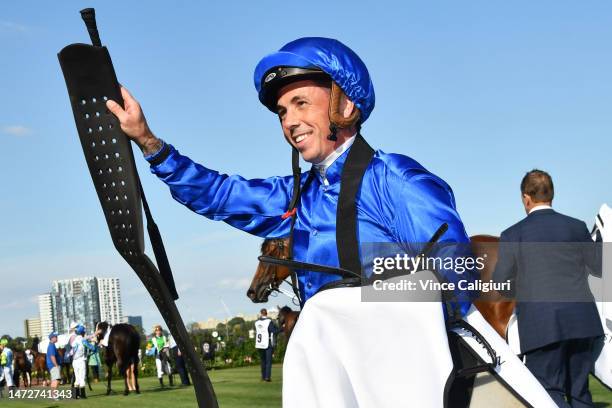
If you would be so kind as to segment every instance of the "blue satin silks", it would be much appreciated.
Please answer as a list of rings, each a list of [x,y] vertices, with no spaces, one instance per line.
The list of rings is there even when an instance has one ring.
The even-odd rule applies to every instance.
[[[358,235],[360,243],[397,243],[405,250],[414,253],[421,249],[410,246],[426,243],[442,223],[448,223],[449,228],[439,242],[470,242],[456,209],[452,190],[443,180],[432,174],[411,158],[397,154],[388,154],[378,150],[375,154],[364,176],[360,192],[357,196]],[[281,219],[290,202],[293,184],[292,176],[248,180],[236,175],[229,176],[203,167],[169,146],[170,153],[162,163],[152,166],[151,171],[167,184],[174,198],[195,212],[213,220],[220,220],[249,233],[266,238],[286,237],[289,233],[290,219]],[[341,174],[349,149],[340,156],[327,170],[326,177],[330,185],[324,184],[320,174],[313,170],[308,184],[302,193],[294,231],[294,260],[333,266],[339,265],[336,243],[336,211],[340,187]],[[305,271],[297,271],[302,301],[307,301],[322,285],[340,278],[337,276]],[[438,250],[435,256],[450,257],[469,256],[469,245],[450,245]],[[459,274],[452,270],[439,270],[450,283],[462,279],[473,281],[476,277],[472,270]],[[472,293],[456,290],[457,303],[462,313],[468,312]],[[307,180],[309,171],[301,175],[302,185]]]

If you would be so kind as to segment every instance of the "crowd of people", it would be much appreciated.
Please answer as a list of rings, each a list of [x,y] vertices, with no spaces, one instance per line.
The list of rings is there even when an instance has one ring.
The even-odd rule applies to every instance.
[[[101,364],[100,352],[105,346],[99,341],[96,331],[88,336],[84,325],[73,322],[70,326],[70,334],[65,344],[58,345],[59,333],[54,331],[48,335],[48,343],[44,357],[46,371],[42,377],[48,377],[51,390],[58,390],[60,385],[70,384],[73,399],[87,398],[86,389],[89,381],[100,382]],[[144,348],[144,355],[154,358],[156,374],[161,387],[165,387],[164,377],[167,377],[169,386],[174,386],[174,373],[178,374],[182,386],[190,386],[191,382],[183,355],[171,334],[166,335],[161,325],[156,324]],[[260,317],[254,324],[257,333],[255,348],[259,351],[262,369],[262,381],[270,381],[272,354],[276,341],[275,336],[278,331],[276,324],[267,315],[267,310],[262,308]],[[13,350],[8,346],[9,342],[7,338],[2,338],[0,344],[0,393],[5,385],[10,390],[16,388]],[[202,359],[208,368],[213,368],[218,345],[205,341],[202,345]],[[38,350],[25,349],[30,369],[33,365],[34,355],[39,354]],[[139,359],[142,359],[142,350],[139,350]],[[34,340],[34,348],[39,343]],[[45,379],[43,385],[47,384]],[[248,358],[248,362],[253,360]]]
[[[45,373],[36,373],[44,379],[43,385],[47,385],[47,376],[51,390],[58,390],[60,385],[70,384],[71,390],[71,396],[76,399],[87,398],[86,388],[91,380],[95,383],[100,382],[101,366],[100,352],[105,346],[101,345],[96,332],[88,335],[84,325],[73,322],[70,326],[70,334],[66,343],[58,347],[59,333],[54,331],[47,336],[49,341],[44,356]],[[145,348],[147,356],[154,356],[160,384],[163,388],[163,376],[168,375],[169,385],[173,385],[173,370],[177,372],[180,378],[181,384],[187,386],[191,384],[183,356],[172,337],[164,335],[161,325],[156,325],[152,335]],[[0,343],[0,397],[5,386],[9,390],[16,389],[17,374],[15,370],[14,354],[12,349],[8,346],[9,342],[8,338],[1,338]],[[26,349],[25,353],[30,370],[33,366],[34,362],[34,356],[40,354],[37,349],[38,342],[35,338],[33,349]],[[143,355],[139,349],[139,359]],[[170,364],[174,361],[174,369]]]
[[[46,363],[49,373],[51,381],[51,389],[56,390],[62,378],[61,372],[62,366],[67,364],[72,366],[72,375],[70,382],[73,398],[77,399],[86,398],[86,390],[89,367],[91,366],[95,382],[99,381],[99,369],[100,361],[96,335],[86,336],[86,330],[84,325],[75,323],[71,325],[71,334],[68,342],[64,348],[63,357],[59,352],[56,346],[58,335],[57,331],[49,334],[49,342],[46,354]]]

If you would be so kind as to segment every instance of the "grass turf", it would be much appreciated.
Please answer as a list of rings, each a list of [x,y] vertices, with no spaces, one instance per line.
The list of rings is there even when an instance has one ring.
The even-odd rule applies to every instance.
[[[70,400],[56,401],[40,399],[36,400],[8,400],[5,389],[4,399],[0,399],[0,406],[9,408],[26,407],[40,407],[103,408],[134,408],[138,407],[163,408],[196,407],[196,402],[193,387],[184,387],[175,385],[180,381],[178,375],[174,375],[175,387],[168,387],[167,377],[163,378],[167,388],[161,389],[156,377],[139,378],[141,394],[123,395],[123,381],[117,380],[112,382],[113,393],[107,397],[105,383],[92,384],[93,391],[87,390],[87,400]],[[272,383],[260,382],[260,368],[255,366],[239,368],[208,371],[221,407],[235,408],[242,407],[265,408],[281,406],[281,365],[273,365],[272,372]],[[70,389],[66,385],[59,389]]]
[[[192,387],[181,387],[177,386],[160,389],[157,379],[153,377],[139,379],[141,395],[131,394],[127,397],[122,395],[123,387],[123,382],[118,380],[112,383],[114,393],[109,396],[105,395],[105,385],[101,382],[97,384],[92,384],[93,391],[87,391],[88,400],[77,400],[53,401],[40,399],[36,400],[10,400],[6,398],[0,400],[0,405],[4,407],[43,407],[47,408],[58,407],[116,408],[131,407],[172,408],[195,407],[195,397]],[[258,408],[281,407],[281,365],[274,365],[272,373],[273,382],[269,383],[261,382],[259,378],[259,367],[249,367],[211,371],[209,373],[218,398],[220,407],[225,408],[237,408],[241,407]],[[612,392],[603,387],[597,380],[591,378],[590,387],[596,407],[601,408],[612,407]],[[175,381],[179,377],[175,375]],[[66,386],[60,389],[68,389]]]

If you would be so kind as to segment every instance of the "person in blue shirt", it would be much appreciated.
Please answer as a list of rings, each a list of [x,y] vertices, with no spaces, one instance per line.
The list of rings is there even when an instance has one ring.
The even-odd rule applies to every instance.
[[[294,168],[294,175],[249,180],[237,175],[225,175],[196,163],[173,147],[155,136],[149,127],[139,104],[125,88],[121,89],[125,108],[109,100],[106,107],[120,120],[121,129],[139,145],[151,165],[151,171],[167,184],[174,198],[195,212],[214,220],[223,221],[236,228],[264,238],[292,237],[292,255],[294,260],[340,267],[337,245],[336,217],[344,167],[353,145],[364,145],[361,129],[375,106],[374,88],[365,64],[350,48],[334,39],[313,37],[297,39],[262,59],[255,69],[254,80],[260,102],[278,116],[285,141],[293,148],[295,164],[298,152],[313,168],[302,174]],[[398,252],[407,252],[416,255],[444,222],[449,226],[439,242],[460,243],[465,245],[449,245],[437,249],[435,256],[456,258],[469,255],[469,240],[456,208],[454,195],[449,185],[410,157],[376,150],[363,175],[360,189],[355,198],[357,232],[359,243],[389,243],[397,246]],[[306,302],[324,285],[341,277],[299,269],[297,275],[302,302]],[[442,267],[442,277],[452,282],[475,279],[474,271],[459,272]],[[457,289],[455,303],[463,314],[468,310],[473,293]],[[298,196],[294,187],[299,183],[301,192]]]
[[[46,362],[47,368],[50,372],[51,384],[51,390],[57,390],[59,382],[61,379],[61,358],[59,353],[55,344],[57,342],[58,334],[57,332],[53,332],[49,334],[49,344],[47,348],[46,357]],[[56,394],[53,391],[52,394]]]

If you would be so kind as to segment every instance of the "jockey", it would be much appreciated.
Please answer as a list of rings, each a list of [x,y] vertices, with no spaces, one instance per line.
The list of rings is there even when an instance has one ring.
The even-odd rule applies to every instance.
[[[88,352],[96,352],[98,347],[94,344],[91,344],[88,340],[84,338],[86,331],[83,325],[79,324],[75,329],[76,336],[72,344],[73,356],[72,362],[75,379],[74,385],[75,391],[75,398],[86,398],[85,388],[86,384],[87,363]]]
[[[15,388],[15,385],[13,381],[13,354],[12,350],[8,346],[8,339],[3,337],[0,341],[0,366],[4,379],[9,390]]]
[[[224,221],[232,226],[261,237],[272,238],[292,236],[293,260],[335,266],[340,265],[336,235],[336,218],[344,165],[354,142],[360,138],[360,130],[374,108],[375,99],[373,86],[365,64],[352,50],[336,40],[315,37],[297,39],[262,59],[255,69],[254,81],[260,102],[279,117],[285,138],[294,150],[294,176],[247,180],[239,176],[229,176],[199,165],[153,134],[147,124],[139,104],[126,89],[121,88],[126,110],[113,101],[106,102],[109,110],[118,117],[122,130],[140,146],[151,166],[151,171],[167,184],[174,198],[194,211],[211,219]],[[407,156],[376,150],[362,178],[360,194],[355,196],[356,227],[360,243],[390,243],[416,255],[444,222],[449,227],[438,242],[464,244],[439,247],[435,256],[456,258],[469,255],[468,237],[456,208],[453,192],[447,183]],[[298,270],[297,275],[302,305],[324,285],[340,278],[335,275]],[[471,282],[476,278],[473,270],[457,272],[445,266],[438,270],[445,279],[454,283],[463,279]],[[468,310],[473,293],[456,286],[454,307],[464,313]],[[297,152],[313,166],[309,171],[300,174],[297,165]],[[301,195],[295,193],[298,189],[294,180],[300,183]]]
[[[147,347],[146,355],[151,356],[155,356],[155,360],[158,378],[159,380],[160,386],[164,387],[163,380],[163,376],[165,372],[169,375],[169,385],[173,387],[173,380],[172,371],[169,360],[169,355],[170,343],[167,337],[163,333],[161,325],[156,325],[154,328],[154,337],[148,342]]]

